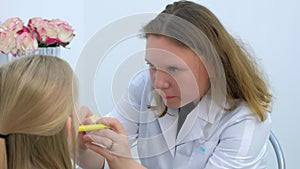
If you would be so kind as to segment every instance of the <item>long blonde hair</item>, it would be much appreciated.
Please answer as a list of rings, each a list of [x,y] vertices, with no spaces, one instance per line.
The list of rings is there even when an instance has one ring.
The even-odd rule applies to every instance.
[[[266,117],[266,112],[270,112],[272,97],[268,90],[266,80],[263,74],[258,68],[255,61],[239,42],[232,37],[225,29],[213,13],[203,6],[189,1],[179,1],[168,5],[166,7],[159,15],[142,28],[145,38],[151,35],[158,36],[163,36],[168,38],[180,46],[188,47],[201,56],[200,55],[204,55],[204,59],[210,60],[214,58],[211,56],[217,56],[221,63],[222,68],[218,68],[214,63],[208,66],[211,69],[223,69],[226,84],[226,99],[230,101],[231,105],[223,109],[228,110],[233,110],[240,104],[234,100],[242,99],[246,101],[253,112],[259,117],[261,121],[264,121]],[[211,46],[217,54],[208,50]],[[208,43],[204,44],[206,38]],[[186,26],[190,24],[193,26]]]
[[[71,116],[75,120],[74,118],[77,105],[77,83],[72,70],[68,63],[57,57],[36,55],[18,59],[0,68],[0,134],[6,135],[6,139],[0,139],[0,143],[1,157],[4,162],[0,164],[0,168],[19,169],[21,168],[26,169],[40,168],[67,169],[75,168],[76,158],[76,135],[74,125],[72,125],[71,142],[72,143],[68,144],[66,125],[67,118]]]

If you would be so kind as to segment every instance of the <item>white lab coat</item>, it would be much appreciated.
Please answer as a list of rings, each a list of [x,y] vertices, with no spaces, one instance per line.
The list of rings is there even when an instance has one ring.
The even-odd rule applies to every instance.
[[[233,169],[237,168],[242,169],[255,169],[266,168],[267,143],[270,130],[271,121],[269,115],[264,122],[260,122],[259,120],[249,108],[245,102],[241,102],[240,106],[231,112],[225,112],[221,113],[209,112],[208,105],[211,101],[206,95],[187,117],[176,139],[178,115],[178,109],[169,109],[167,114],[161,118],[157,118],[155,112],[148,110],[146,106],[153,102],[150,100],[152,87],[148,72],[145,71],[138,74],[131,82],[128,89],[128,93],[119,103],[115,110],[108,115],[117,118],[125,127],[129,135],[131,144],[137,140],[137,148],[140,162],[146,167],[150,169]]]

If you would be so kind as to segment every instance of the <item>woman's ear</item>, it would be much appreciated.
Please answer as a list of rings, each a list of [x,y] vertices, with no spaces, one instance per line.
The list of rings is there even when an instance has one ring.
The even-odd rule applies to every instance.
[[[68,117],[66,121],[66,128],[67,136],[70,136],[72,128],[71,125],[72,127],[72,121],[71,117]]]

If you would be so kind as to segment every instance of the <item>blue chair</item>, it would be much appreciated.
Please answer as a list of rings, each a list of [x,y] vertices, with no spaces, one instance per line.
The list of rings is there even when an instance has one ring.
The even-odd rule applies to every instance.
[[[283,152],[278,140],[277,139],[272,131],[271,132],[269,137],[269,141],[271,142],[273,148],[276,155],[277,161],[278,169],[286,169],[286,166]]]

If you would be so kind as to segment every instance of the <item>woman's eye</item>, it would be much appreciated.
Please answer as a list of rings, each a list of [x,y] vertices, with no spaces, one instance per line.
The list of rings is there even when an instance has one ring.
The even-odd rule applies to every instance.
[[[148,62],[145,64],[147,64],[149,68],[153,70],[156,69],[153,64],[152,64]]]
[[[153,68],[154,67],[151,63],[147,63],[147,64],[149,68]]]
[[[179,68],[172,66],[170,67],[168,67],[168,71],[171,72],[175,72],[179,71]]]

